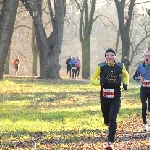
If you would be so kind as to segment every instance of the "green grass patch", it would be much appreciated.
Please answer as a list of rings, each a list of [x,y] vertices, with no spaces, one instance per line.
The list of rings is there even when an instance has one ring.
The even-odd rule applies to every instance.
[[[107,128],[103,125],[103,121],[102,114],[100,108],[99,92],[100,88],[96,86],[91,85],[87,83],[76,81],[71,82],[66,80],[45,80],[35,79],[31,80],[17,79],[5,79],[2,81],[0,81],[0,125],[1,139],[7,143],[10,139],[26,139],[31,140],[33,137],[33,133],[44,133],[44,138],[64,137],[67,135],[66,140],[78,140],[78,135],[92,134],[92,135],[103,132]],[[117,119],[118,123],[123,121],[127,118],[131,117],[136,114],[139,114],[141,110],[141,103],[139,97],[139,87],[131,86],[127,92],[123,90],[122,99],[122,103],[120,112]]]

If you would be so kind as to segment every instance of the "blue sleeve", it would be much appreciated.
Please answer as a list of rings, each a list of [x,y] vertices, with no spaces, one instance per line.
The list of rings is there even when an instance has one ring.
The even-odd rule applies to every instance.
[[[140,82],[140,79],[137,75],[137,69],[133,77],[133,78],[135,81]]]
[[[69,64],[71,65],[72,64],[72,60],[68,62],[70,63]]]
[[[137,68],[136,72],[136,76],[140,76],[141,72],[140,74],[140,64]]]
[[[80,63],[76,60],[75,64],[79,64]]]
[[[136,70],[134,75],[133,78],[136,82],[140,82],[140,77],[139,79],[140,73],[140,64],[137,68],[137,70]]]

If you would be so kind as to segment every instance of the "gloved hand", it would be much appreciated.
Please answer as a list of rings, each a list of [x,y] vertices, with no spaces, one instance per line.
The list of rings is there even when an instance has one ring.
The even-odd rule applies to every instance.
[[[127,84],[124,84],[123,82],[123,88],[126,92],[127,88]]]

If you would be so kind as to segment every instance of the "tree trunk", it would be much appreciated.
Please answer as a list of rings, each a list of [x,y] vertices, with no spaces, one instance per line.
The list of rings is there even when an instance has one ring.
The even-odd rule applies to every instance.
[[[65,1],[63,0],[59,1],[61,0],[56,0],[55,15],[53,27],[53,32],[52,32],[50,37],[52,38],[49,38],[49,45],[51,50],[50,61],[50,78],[58,78],[56,79],[60,78],[59,71],[61,68],[61,66],[59,64],[59,56],[61,52],[61,48],[63,36],[64,21],[65,7],[64,8]]]
[[[34,25],[32,25],[32,48],[33,58],[32,71],[32,75],[37,76],[38,75],[37,72],[37,65],[38,61],[37,63],[38,57],[38,51],[36,43],[35,32]]]
[[[90,71],[89,73],[90,69],[90,40],[91,39],[87,38],[83,40],[82,47],[82,66],[84,66],[82,69],[82,77],[86,79],[88,79],[90,76]]]
[[[89,11],[88,0],[83,0],[83,5],[81,10],[80,11],[81,15],[80,20],[80,27],[79,31],[80,35],[80,41],[82,45],[82,78],[85,78],[86,79],[90,77],[90,39],[92,28],[92,27],[94,20],[93,15],[94,17],[95,10],[96,0],[92,0],[91,3],[91,7],[90,7],[91,9],[89,14]],[[76,0],[76,2],[79,7],[79,4]]]
[[[33,21],[35,29],[36,40],[39,52],[40,66],[40,78],[45,78],[58,79],[60,78],[59,71],[61,67],[60,68],[59,61],[59,56],[61,52],[61,47],[63,35],[64,20],[65,6],[65,0],[56,0],[55,3],[55,17],[51,20],[53,20],[53,31],[48,39],[46,36],[45,29],[44,29],[41,17],[42,12],[41,8],[42,8],[41,0],[32,0],[32,3],[31,0],[21,0],[24,4],[26,8],[29,12],[33,19]]]
[[[116,5],[118,17],[119,24],[119,28],[122,42],[122,60],[123,60],[125,55],[126,56],[129,58],[130,54],[130,37],[129,35],[131,23],[132,19],[133,9],[135,5],[135,0],[131,0],[129,4],[128,13],[128,15],[127,16],[123,16],[126,14],[124,14],[125,6],[126,5],[125,2],[127,0],[122,0],[120,1],[118,0],[114,0],[114,1]],[[129,68],[128,69],[129,71]]]
[[[4,66],[5,64],[9,49],[9,46],[11,42],[11,39],[13,31],[15,21],[16,17],[17,7],[18,9],[18,4],[19,0],[5,0],[4,2],[3,0],[3,5],[0,16],[0,79],[3,79]]]
[[[9,66],[10,54],[10,46],[8,52],[8,53],[5,64],[4,70],[4,74],[9,74]]]
[[[116,50],[117,53],[118,51],[119,41],[120,35],[120,31],[118,31],[117,34],[116,46],[115,50]]]

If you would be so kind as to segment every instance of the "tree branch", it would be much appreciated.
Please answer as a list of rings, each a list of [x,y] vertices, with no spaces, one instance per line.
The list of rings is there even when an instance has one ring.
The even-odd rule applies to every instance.
[[[141,4],[150,2],[150,1],[144,1],[146,2],[135,3],[136,4]]]
[[[52,1],[48,0],[48,6],[50,13],[51,22],[53,29],[54,27],[54,19],[53,21],[54,18],[52,9],[51,2]]]

